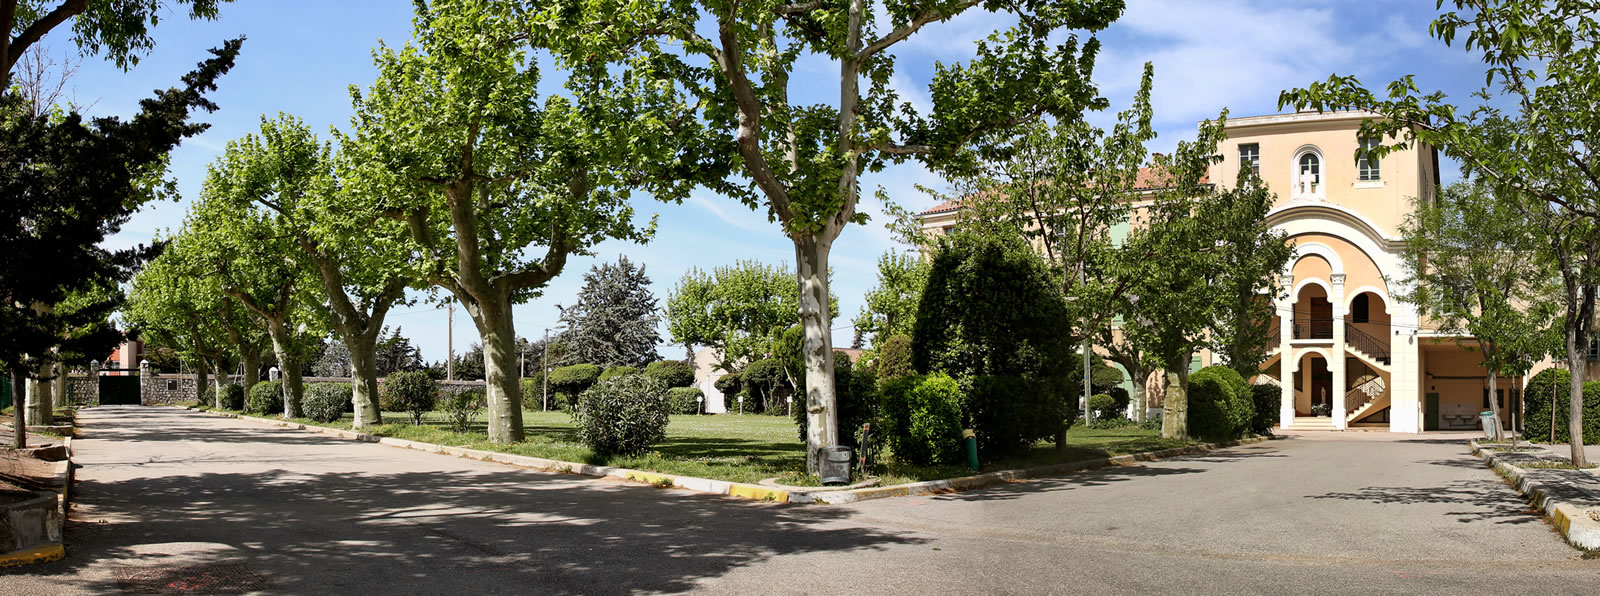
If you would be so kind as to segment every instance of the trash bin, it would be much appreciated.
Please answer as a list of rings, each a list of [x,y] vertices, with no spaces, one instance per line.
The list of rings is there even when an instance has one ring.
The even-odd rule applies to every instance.
[[[1483,430],[1485,439],[1491,441],[1499,441],[1501,428],[1497,416],[1491,411],[1484,411],[1480,413],[1480,423]]]
[[[848,484],[850,480],[850,465],[852,456],[850,448],[842,446],[828,446],[820,449],[821,464],[820,469],[821,483],[826,484]]]

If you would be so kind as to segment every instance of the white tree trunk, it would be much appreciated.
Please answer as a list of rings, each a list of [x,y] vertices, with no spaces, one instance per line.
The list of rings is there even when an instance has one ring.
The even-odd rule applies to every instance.
[[[480,300],[476,307],[467,309],[479,331],[484,352],[485,377],[487,393],[487,412],[489,440],[496,443],[515,443],[524,440],[520,381],[517,376],[519,356],[516,350],[514,324],[509,301],[497,301],[489,305]]]
[[[810,239],[796,244],[796,256],[800,303],[800,316],[804,336],[803,347],[806,387],[805,403],[807,419],[807,470],[814,475],[820,472],[819,448],[838,444],[837,414],[831,330],[830,298],[828,280],[828,260],[830,245]]]
[[[1162,438],[1185,440],[1189,438],[1187,427],[1187,411],[1188,407],[1186,390],[1187,378],[1187,367],[1175,371],[1166,372],[1166,384],[1164,388],[1163,411],[1163,426],[1161,434]]]
[[[269,333],[272,339],[273,347],[278,360],[281,377],[284,408],[283,419],[301,418],[300,405],[303,394],[303,383],[300,362],[293,352],[289,329],[280,321],[269,321]]]
[[[1583,425],[1583,393],[1586,374],[1584,355],[1578,348],[1575,330],[1569,329],[1566,335],[1566,344],[1569,372],[1570,370],[1569,430],[1570,462],[1581,468],[1588,464],[1584,449]],[[1552,409],[1556,406],[1553,402]]]
[[[362,429],[369,426],[381,424],[380,410],[377,404],[378,378],[376,356],[376,332],[362,335],[346,335],[345,339],[352,361],[352,400],[354,408],[354,419],[353,428]]]
[[[53,424],[53,416],[54,400],[52,395],[54,383],[50,380],[29,379],[26,385],[26,426],[49,426]],[[38,376],[49,376],[54,364],[40,367]]]

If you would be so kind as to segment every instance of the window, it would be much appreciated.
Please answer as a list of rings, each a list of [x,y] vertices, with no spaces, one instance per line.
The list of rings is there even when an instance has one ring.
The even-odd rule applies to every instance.
[[[1376,157],[1368,156],[1367,152],[1381,145],[1378,139],[1363,139],[1361,142],[1362,153],[1358,159],[1359,181],[1375,181],[1380,180],[1380,172],[1379,161]]]
[[[1587,352],[1587,359],[1592,361],[1596,360],[1600,360],[1600,338],[1595,338],[1590,341]]]
[[[1256,176],[1260,176],[1260,157],[1259,144],[1253,143],[1239,145],[1239,156],[1241,168],[1249,167]]]
[[[1320,161],[1317,155],[1313,153],[1306,153],[1299,158],[1297,187],[1302,195],[1314,195],[1318,193],[1320,186]]]
[[[1352,321],[1356,323],[1369,323],[1369,295],[1364,293],[1355,297],[1351,309]]]

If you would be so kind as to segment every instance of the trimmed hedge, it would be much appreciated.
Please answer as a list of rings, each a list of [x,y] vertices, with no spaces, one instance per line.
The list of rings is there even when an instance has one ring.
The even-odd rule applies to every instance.
[[[1102,393],[1091,396],[1088,400],[1088,407],[1094,414],[1095,419],[1099,420],[1116,417],[1121,417],[1121,412],[1117,408],[1116,399],[1110,395]]]
[[[243,386],[236,384],[228,384],[223,386],[220,396],[220,407],[229,410],[242,410],[246,399],[246,392]]]
[[[283,393],[282,381],[261,381],[249,389],[245,405],[245,411],[260,414],[278,414],[283,412]]]
[[[423,372],[402,372],[392,373],[386,377],[380,391],[380,398],[382,410],[394,412],[405,412],[409,414],[414,424],[420,425],[423,414],[434,409],[440,393],[439,384]]]
[[[592,364],[576,364],[551,370],[548,381],[553,394],[552,407],[570,408],[577,402],[577,396],[591,387],[599,380],[602,371],[599,366]]]
[[[1190,435],[1206,439],[1225,440],[1242,436],[1250,431],[1255,414],[1255,408],[1251,391],[1238,373],[1225,366],[1215,365],[1203,369],[1190,376],[1188,391],[1188,425]]]
[[[956,381],[942,372],[930,375],[904,377],[890,381],[884,388],[884,407],[885,437],[896,459],[915,465],[935,465],[954,464],[961,460],[962,404],[964,395]]]
[[[600,456],[640,454],[664,438],[670,410],[666,387],[657,380],[638,374],[610,378],[599,382],[581,394],[573,415],[581,442]]]
[[[727,398],[732,398],[741,392],[743,388],[742,374],[737,372],[732,372],[718,378],[714,383],[714,387]]]
[[[669,360],[662,360],[651,363],[645,367],[643,373],[661,382],[669,388],[686,388],[694,385],[694,369],[688,364],[681,361]]]
[[[632,366],[620,365],[605,369],[598,378],[598,381],[603,381],[622,376],[640,374],[640,370]]]
[[[1282,400],[1282,393],[1279,387],[1271,385],[1255,385],[1250,388],[1254,409],[1251,420],[1250,431],[1254,435],[1266,436],[1270,435],[1274,426],[1279,423],[1280,412]]]
[[[525,377],[520,380],[524,409],[534,411],[541,411],[545,409],[545,400],[543,378],[536,373],[534,377]],[[552,386],[550,390],[550,409],[560,409],[560,398]]]
[[[304,398],[302,404],[302,413],[306,418],[325,423],[336,421],[345,413],[346,405],[351,402],[351,385],[347,383],[325,382],[318,382],[306,385]]]
[[[785,414],[784,389],[788,387],[788,382],[780,362],[775,357],[754,361],[745,368],[742,374],[743,393],[746,397],[745,404],[745,412],[750,413]]]
[[[886,339],[879,351],[877,359],[877,379],[880,384],[916,374],[912,362],[913,358],[911,338],[904,335],[893,335]]]
[[[670,387],[667,391],[668,398],[671,404],[671,413],[692,415],[700,413],[701,403],[697,398],[703,399],[704,394],[700,389],[692,387]]]
[[[1571,375],[1568,370],[1547,369],[1529,379],[1523,394],[1525,407],[1524,432],[1526,440],[1538,442],[1547,442],[1551,440],[1552,398],[1552,383],[1554,388],[1556,406],[1554,410],[1555,426],[1555,443],[1570,443],[1570,389]],[[1584,444],[1600,444],[1600,381],[1588,381],[1584,386],[1582,433]]]

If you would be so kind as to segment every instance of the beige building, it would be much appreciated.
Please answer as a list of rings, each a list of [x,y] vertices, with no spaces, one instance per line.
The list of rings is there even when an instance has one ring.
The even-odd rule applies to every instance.
[[[1280,426],[1301,429],[1385,428],[1395,432],[1478,428],[1478,413],[1488,407],[1485,373],[1471,338],[1443,332],[1393,295],[1404,294],[1400,228],[1416,199],[1432,200],[1439,184],[1438,152],[1425,145],[1391,153],[1380,160],[1355,159],[1361,141],[1357,133],[1366,112],[1284,114],[1230,119],[1219,150],[1223,158],[1208,174],[1217,185],[1230,185],[1241,167],[1252,167],[1279,198],[1266,220],[1289,236],[1298,251],[1283,273],[1284,296],[1275,297],[1274,338],[1269,358],[1256,382],[1279,385],[1283,395]],[[1521,379],[1500,378],[1496,398],[1514,416],[1520,409]],[[953,224],[961,206],[945,204],[923,213],[925,229],[944,229]],[[1193,365],[1210,362],[1203,353]]]

